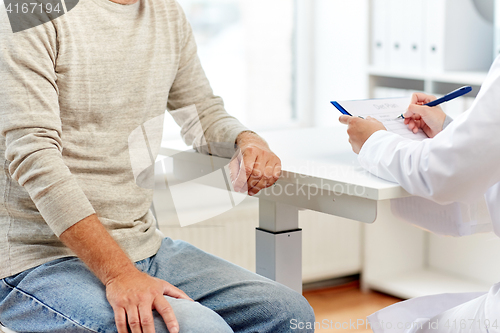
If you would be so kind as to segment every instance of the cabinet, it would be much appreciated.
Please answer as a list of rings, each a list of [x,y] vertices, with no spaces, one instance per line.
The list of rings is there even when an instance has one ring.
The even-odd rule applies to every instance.
[[[500,268],[493,264],[500,253],[500,239],[493,234],[481,234],[458,238],[436,236],[397,219],[390,213],[390,202],[380,202],[379,213],[376,223],[364,226],[364,257],[362,275],[362,284],[364,288],[377,290],[403,298],[409,298],[438,293],[479,291],[487,291],[491,285],[499,280]],[[369,98],[409,95],[412,91],[425,91],[438,97],[464,85],[470,85],[474,89],[468,95],[443,105],[443,109],[453,117],[466,110],[472,103],[487,75],[487,70],[449,70],[424,67],[417,70],[409,66],[392,66],[386,61],[380,61],[381,53],[376,48],[376,39],[381,29],[373,27],[377,13],[391,13],[391,8],[379,9],[377,0],[371,0],[370,21],[372,25],[370,42],[371,54],[367,72],[369,83]],[[477,6],[476,1],[457,1],[456,5]],[[424,17],[432,16],[424,10]],[[493,38],[491,38],[491,49],[493,49]]]
[[[379,212],[375,224],[364,225],[364,256],[362,274],[362,285],[365,290],[370,289],[376,290],[402,298],[410,298],[433,294],[444,293],[487,291],[493,283],[497,283],[500,275],[500,267],[494,264],[500,250],[500,239],[493,234],[478,234],[460,238],[446,237],[434,235],[395,218],[390,211],[390,201],[381,201],[378,206]]]

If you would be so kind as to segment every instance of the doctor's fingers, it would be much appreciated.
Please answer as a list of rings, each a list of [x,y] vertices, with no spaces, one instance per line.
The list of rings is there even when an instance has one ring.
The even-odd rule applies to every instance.
[[[348,125],[349,123],[353,118],[352,116],[346,115],[341,115],[339,118],[339,122],[343,124]]]
[[[383,126],[383,124],[378,120],[377,119],[370,116],[368,116],[367,118],[366,116],[366,121],[367,121],[374,124],[381,125]]]
[[[436,96],[430,95],[423,93],[418,92],[412,94],[410,105],[422,105],[428,103],[437,99]]]
[[[357,128],[362,122],[366,122],[368,120],[358,117],[345,115],[341,115],[343,116],[340,116],[339,120],[342,124],[346,124],[348,127],[348,132],[354,128]],[[374,120],[376,119],[371,119]]]
[[[410,118],[408,118],[408,123],[404,122],[408,125],[408,129],[413,132],[415,133],[418,132],[418,129],[423,127],[425,124],[423,121],[419,120],[414,120]]]
[[[403,115],[405,119],[412,118],[416,120],[418,120],[421,118],[426,118],[431,114],[429,113],[433,112],[432,108],[427,106],[414,104],[410,104],[407,110]]]
[[[360,141],[355,138],[354,138],[350,136],[348,140],[354,153],[359,154],[362,144],[360,144]]]
[[[412,105],[408,109],[409,118],[417,122],[417,124],[420,127],[428,126],[433,133],[431,137],[435,135],[441,131],[445,120],[446,119],[446,115],[442,109],[438,106],[432,107]],[[405,124],[407,124],[406,119],[405,120]]]

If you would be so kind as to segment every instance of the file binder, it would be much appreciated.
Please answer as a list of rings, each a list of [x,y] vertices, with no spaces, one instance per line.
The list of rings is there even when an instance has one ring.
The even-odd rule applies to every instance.
[[[389,42],[389,27],[387,23],[389,16],[389,4],[387,0],[372,0],[372,12],[373,12],[371,24],[372,24],[371,45],[371,64],[376,67],[382,68],[387,67],[388,63]]]
[[[424,0],[425,9],[424,10],[426,16],[425,33],[425,50],[424,54],[425,60],[426,71],[437,72],[444,70],[443,66],[444,56],[445,25],[446,7],[446,0]]]
[[[419,71],[424,69],[424,52],[423,48],[424,40],[424,28],[426,21],[424,14],[424,3],[420,0],[403,0],[405,4],[405,11],[407,20],[404,31],[408,38],[408,56],[405,60],[407,68],[411,68],[412,70]]]
[[[452,71],[487,71],[493,60],[493,54],[500,53],[500,6],[496,6],[497,29],[494,29],[491,19],[484,18],[485,9],[477,7],[475,0],[371,0],[372,7],[371,36],[371,45],[372,63],[375,67],[398,71],[402,70],[435,72]],[[493,35],[496,30],[496,43]],[[494,50],[493,43],[499,46]],[[494,0],[497,4],[500,0]]]
[[[389,38],[390,42],[389,49],[389,68],[398,70],[406,68],[408,56],[409,56],[409,47],[410,43],[409,40],[410,36],[407,32],[408,25],[404,18],[410,15],[406,12],[405,5],[409,0],[389,0],[390,8],[389,12],[390,14],[390,19],[388,20],[390,28],[389,33]]]
[[[494,6],[494,43],[493,58],[496,58],[499,54],[500,56],[500,0],[493,0],[495,1]]]
[[[424,0],[426,8],[424,14],[427,18],[426,23],[426,36],[425,60],[427,70],[432,72],[453,71],[487,71],[493,60],[492,55],[493,25],[481,15],[472,0]]]

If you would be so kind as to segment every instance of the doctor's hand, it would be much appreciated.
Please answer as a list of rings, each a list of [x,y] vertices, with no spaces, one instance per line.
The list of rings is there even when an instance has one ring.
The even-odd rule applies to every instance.
[[[281,174],[281,161],[270,149],[267,143],[258,135],[252,132],[247,131],[239,134],[236,140],[236,144],[240,150],[232,160],[229,165],[232,181],[235,191],[246,192],[251,196],[255,195],[261,190],[274,184],[279,178]]]
[[[425,106],[423,105],[436,99],[436,97],[422,93],[414,93],[412,96],[411,102],[407,110],[404,115],[404,122],[412,132],[417,133],[420,127],[429,138],[432,138],[442,131],[446,115],[439,105],[434,107]]]
[[[349,136],[349,143],[351,144],[353,151],[358,155],[363,145],[370,136],[377,131],[382,130],[386,130],[383,124],[377,120],[371,117],[367,117],[366,119],[345,115],[341,115],[339,121],[343,124],[348,125],[347,132]]]

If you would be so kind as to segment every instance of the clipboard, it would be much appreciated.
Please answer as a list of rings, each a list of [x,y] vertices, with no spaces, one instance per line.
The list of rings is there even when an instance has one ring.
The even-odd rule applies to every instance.
[[[407,125],[404,124],[404,119],[398,118],[399,115],[405,113],[410,103],[410,97],[402,97],[400,98],[368,99],[364,100],[336,101],[331,101],[331,104],[344,115],[355,116],[362,118],[365,118],[369,116],[378,120],[385,126],[387,130],[408,138],[415,140],[423,140],[428,138],[426,134],[420,129],[417,133],[414,133],[408,129]]]

